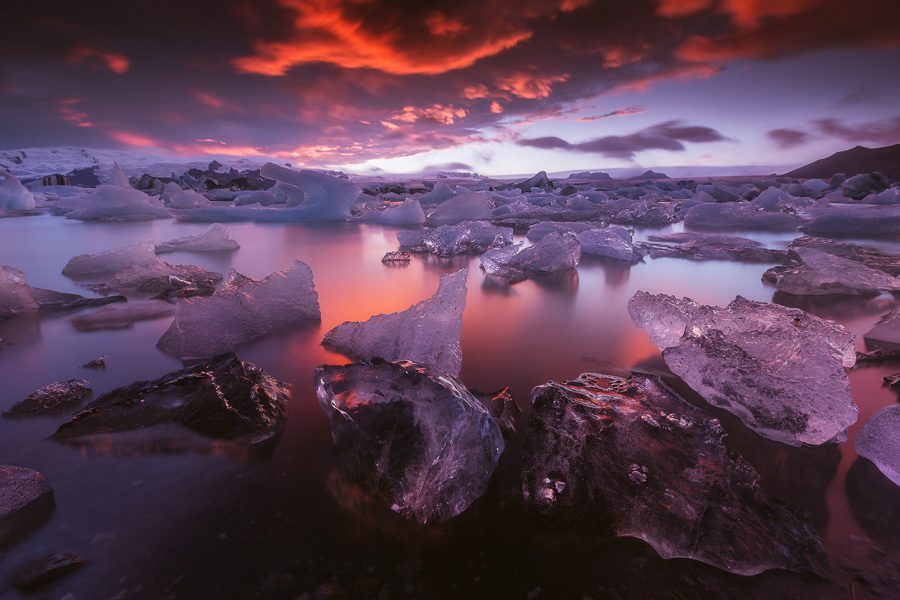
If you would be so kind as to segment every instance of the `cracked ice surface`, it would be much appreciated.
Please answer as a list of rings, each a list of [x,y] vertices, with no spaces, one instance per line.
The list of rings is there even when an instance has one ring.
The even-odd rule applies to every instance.
[[[883,408],[873,415],[856,436],[855,447],[858,454],[868,459],[877,466],[880,471],[896,485],[900,486],[900,430],[900,405],[894,404]]]
[[[400,312],[376,315],[364,322],[346,322],[334,328],[325,335],[323,344],[329,348],[357,359],[409,360],[436,367],[457,376],[462,366],[461,346],[462,316],[466,303],[466,286],[467,268],[455,273],[442,275],[438,290],[432,297]]]
[[[735,414],[750,428],[765,437],[791,445],[816,445],[843,439],[848,426],[856,422],[858,410],[850,395],[849,381],[844,368],[854,366],[856,358],[852,335],[837,323],[813,316],[801,310],[748,300],[738,296],[728,307],[704,306],[686,298],[679,300],[672,296],[638,291],[629,302],[628,307],[632,320],[650,335],[652,341],[663,350],[663,357],[669,368],[710,403]]]
[[[485,407],[453,376],[435,368],[406,361],[393,362],[373,361],[340,366],[320,366],[315,371],[315,388],[320,405],[331,421],[333,439],[344,470],[367,490],[404,517],[423,524],[444,521],[463,512],[484,493],[505,445],[500,429]]]
[[[164,352],[183,359],[207,357],[233,349],[236,345],[264,336],[291,325],[320,318],[320,311],[311,269],[299,259],[288,269],[274,273],[259,281],[244,276],[233,270],[212,296],[180,300],[177,306],[175,319],[158,343],[158,347]]]

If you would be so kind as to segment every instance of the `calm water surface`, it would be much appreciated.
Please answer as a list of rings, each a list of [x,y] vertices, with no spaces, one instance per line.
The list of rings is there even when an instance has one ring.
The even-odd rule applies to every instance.
[[[323,363],[343,364],[346,359],[319,346],[324,333],[338,323],[405,308],[433,294],[441,274],[468,266],[468,302],[464,313],[462,380],[470,387],[489,391],[509,385],[525,411],[531,388],[548,380],[572,378],[585,371],[630,367],[667,374],[657,349],[627,316],[626,303],[636,290],[685,295],[703,303],[726,304],[736,295],[771,302],[774,292],[759,280],[768,265],[659,259],[631,267],[586,257],[575,273],[550,281],[527,281],[507,289],[486,284],[476,257],[445,260],[415,257],[409,266],[387,267],[379,259],[396,246],[395,229],[347,224],[330,226],[228,224],[241,249],[228,254],[167,254],[162,258],[225,273],[232,268],[257,279],[301,259],[312,267],[322,310],[322,324],[294,329],[240,348],[238,354],[295,386],[287,428],[271,456],[254,456],[229,445],[190,438],[175,430],[105,439],[86,449],[46,441],[66,416],[0,421],[0,463],[40,469],[54,487],[57,506],[49,522],[0,555],[0,596],[19,597],[6,583],[11,571],[24,561],[58,551],[74,552],[90,561],[86,567],[37,594],[47,598],[272,597],[467,597],[508,598],[695,597],[865,597],[868,588],[854,584],[854,574],[900,573],[900,506],[894,489],[853,452],[854,435],[869,416],[898,397],[881,383],[891,365],[851,370],[852,392],[861,414],[845,445],[800,450],[762,440],[724,412],[714,411],[729,432],[728,442],[756,466],[768,491],[809,511],[829,550],[833,583],[781,572],[743,579],[683,560],[661,561],[640,542],[587,540],[532,522],[523,511],[518,478],[519,443],[511,442],[486,496],[452,523],[424,528],[411,525],[372,503],[335,467],[327,418],[319,409],[312,387],[312,368]],[[153,379],[182,365],[154,347],[171,319],[143,322],[122,331],[77,332],[65,315],[40,319],[19,318],[0,322],[0,337],[10,343],[0,348],[0,410],[4,410],[37,388],[57,380],[78,377],[91,380],[95,396],[138,379]],[[48,216],[0,220],[0,263],[24,270],[32,286],[89,294],[59,272],[71,256],[149,240],[157,242],[202,231],[207,226],[164,221],[130,224],[90,224]],[[860,338],[891,305],[887,302],[857,300],[799,304],[817,315],[838,320]],[[791,234],[743,234],[783,248]],[[108,369],[88,372],[78,366],[102,354],[108,356]]]

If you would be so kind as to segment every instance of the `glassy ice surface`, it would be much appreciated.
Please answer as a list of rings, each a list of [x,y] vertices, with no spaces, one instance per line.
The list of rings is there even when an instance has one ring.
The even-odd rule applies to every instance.
[[[772,571],[747,579],[688,561],[663,561],[643,542],[562,538],[525,516],[521,492],[521,444],[510,440],[484,495],[456,518],[424,529],[381,506],[368,504],[358,485],[344,475],[332,442],[330,424],[314,396],[313,369],[320,364],[344,365],[348,359],[321,346],[323,334],[340,324],[404,310],[435,293],[441,276],[468,267],[466,308],[462,320],[462,380],[468,389],[495,390],[509,385],[527,420],[532,387],[618,366],[669,375],[656,345],[630,319],[625,305],[637,290],[691,297],[702,304],[725,306],[737,295],[768,302],[777,291],[760,280],[773,264],[647,258],[636,266],[584,255],[576,269],[553,281],[531,280],[500,289],[488,282],[475,255],[447,258],[414,255],[406,266],[385,266],[380,258],[398,247],[396,227],[346,224],[228,223],[229,235],[242,246],[236,253],[167,253],[164,260],[227,275],[232,268],[257,281],[302,259],[313,270],[322,322],[282,328],[236,348],[238,355],[293,386],[285,428],[271,455],[263,460],[212,444],[210,452],[171,450],[158,438],[128,450],[103,438],[77,448],[44,440],[66,420],[66,414],[0,422],[0,462],[39,470],[54,488],[57,505],[47,520],[3,554],[0,577],[5,580],[17,566],[52,552],[71,552],[88,559],[88,566],[47,588],[47,597],[105,598],[122,591],[136,597],[277,596],[281,585],[290,598],[340,584],[344,590],[365,590],[375,577],[391,588],[413,586],[413,596],[522,597],[539,586],[543,597],[602,597],[616,591],[655,598],[674,588],[686,596],[847,598],[852,573],[864,573],[873,589],[896,590],[900,544],[890,536],[891,507],[877,482],[895,487],[876,467],[860,481],[854,444],[861,428],[878,409],[897,402],[896,392],[882,385],[882,377],[896,373],[896,365],[880,364],[850,369],[850,393],[860,412],[844,443],[801,449],[765,440],[724,410],[711,409],[726,431],[725,446],[739,451],[760,475],[760,486],[771,496],[811,512],[832,566],[825,581]],[[70,321],[78,312],[0,320],[0,379],[4,387],[0,411],[51,382],[81,378],[89,380],[96,396],[137,381],[152,381],[185,365],[155,347],[173,317],[135,322],[130,329],[81,332]],[[29,286],[88,295],[89,291],[60,272],[71,257],[150,241],[154,244],[205,232],[210,223],[180,223],[171,219],[126,223],[86,223],[46,215],[0,220],[0,263],[25,272]],[[796,304],[816,315],[838,321],[855,335],[856,350],[864,349],[863,337],[892,307],[892,299],[801,297]],[[757,240],[765,247],[785,250],[795,233],[759,233],[736,229],[727,233]],[[680,227],[635,231],[636,244],[652,234],[679,233]],[[80,365],[105,354],[107,369],[87,370]],[[703,405],[687,388],[678,390],[691,404]],[[881,241],[874,246],[898,252],[898,244]],[[857,598],[863,598],[863,583],[855,582]]]

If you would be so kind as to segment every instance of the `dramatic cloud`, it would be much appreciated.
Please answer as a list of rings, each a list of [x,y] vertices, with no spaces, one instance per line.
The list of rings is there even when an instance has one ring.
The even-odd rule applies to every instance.
[[[788,128],[779,128],[767,132],[767,136],[781,148],[791,148],[802,144],[808,141],[812,136],[808,133],[800,130]]]
[[[754,65],[731,65],[729,60],[793,56],[819,49],[881,47],[897,44],[896,0],[703,0],[426,0],[398,3],[385,0],[223,0],[215,5],[171,0],[100,1],[84,10],[73,10],[67,0],[42,0],[40,11],[23,1],[4,8],[4,20],[13,24],[0,39],[0,143],[10,148],[52,144],[153,148],[181,154],[276,156],[311,165],[357,164],[375,158],[398,157],[468,145],[472,162],[484,145],[540,135],[527,130],[556,120],[562,129],[548,131],[566,139],[580,126],[601,135],[604,120],[627,116],[637,121],[636,129],[668,117],[702,121],[704,106],[715,106],[721,74]],[[587,151],[627,159],[644,147],[680,152],[691,140],[648,128],[641,132]],[[665,101],[666,117],[652,117],[664,102],[644,100],[663,85],[677,82],[683,92],[676,105]],[[897,89],[881,76],[834,82],[834,89],[847,92],[861,85],[883,85],[883,97],[892,97]],[[777,75],[747,101],[797,87],[791,72]],[[888,75],[896,61],[880,50],[866,59]],[[839,107],[862,106],[869,90],[861,88],[840,102]],[[848,140],[849,132],[823,133],[813,124],[808,134]],[[774,117],[762,130],[780,125]],[[828,113],[810,113],[810,118],[832,116]]]
[[[848,125],[840,119],[832,118],[815,120],[814,124],[822,135],[835,137],[845,140],[850,143],[858,143],[867,142],[882,145],[887,145],[900,142],[900,115],[892,118]]]
[[[710,127],[683,125],[681,121],[674,120],[661,123],[626,136],[607,136],[581,143],[573,144],[555,136],[517,140],[519,145],[543,149],[555,149],[598,154],[612,158],[632,160],[638,152],[650,150],[682,151],[686,149],[684,142],[701,143],[724,141],[729,139]]]

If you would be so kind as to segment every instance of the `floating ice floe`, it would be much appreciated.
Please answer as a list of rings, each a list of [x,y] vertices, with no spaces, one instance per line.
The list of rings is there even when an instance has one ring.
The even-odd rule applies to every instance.
[[[331,421],[333,439],[344,470],[352,479],[394,511],[408,519],[423,524],[445,521],[463,512],[484,493],[504,448],[501,430],[485,408],[456,377],[433,367],[406,361],[389,362],[373,361],[340,366],[320,366],[315,371],[315,388],[320,405]]]
[[[69,260],[62,271],[64,276],[77,278],[92,277],[113,274],[130,267],[155,265],[159,260],[154,251],[154,246],[150,241],[131,245],[91,254],[84,254],[76,256]]]
[[[577,234],[593,229],[602,227],[604,223],[592,222],[571,222],[543,221],[529,226],[526,236],[529,241],[536,242],[542,239],[547,235],[554,232],[562,233],[569,232]]]
[[[92,393],[92,390],[88,381],[81,379],[71,379],[53,383],[37,390],[21,401],[12,406],[3,416],[8,418],[43,415],[64,410],[70,409]]]
[[[462,366],[461,344],[462,314],[465,308],[467,288],[466,284],[467,268],[454,273],[442,275],[437,292],[430,298],[402,311],[374,316],[364,322],[346,322],[330,330],[324,337],[323,346],[357,359],[409,360],[432,366],[457,376]]]
[[[166,299],[181,297],[207,296],[213,293],[217,285],[222,279],[222,274],[207,271],[194,265],[176,265],[161,260],[149,265],[132,266],[117,272],[114,276],[100,283],[86,285],[89,289],[102,294],[120,293],[128,296],[151,297]]]
[[[113,304],[73,316],[70,320],[75,328],[82,331],[93,331],[111,329],[123,329],[131,327],[136,322],[173,316],[175,312],[175,304],[162,300],[134,300],[126,303]]]
[[[426,223],[430,226],[451,225],[466,221],[491,220],[493,206],[490,194],[485,192],[468,192],[453,196],[443,202],[428,216]]]
[[[426,219],[425,214],[418,200],[414,198],[409,198],[401,203],[390,206],[382,210],[368,210],[359,215],[358,220],[362,221],[387,225],[420,225],[424,223]]]
[[[787,257],[787,251],[767,248],[757,241],[741,237],[726,235],[691,232],[648,236],[648,242],[642,242],[639,246],[653,258],[661,258],[668,257],[695,260],[729,260],[758,263],[775,263],[784,261]]]
[[[801,228],[803,232],[814,235],[823,236],[847,236],[867,238],[878,237],[886,237],[894,239],[900,239],[900,205],[877,206],[879,205],[849,206],[834,205],[817,209],[813,219]]]
[[[628,309],[635,324],[649,334],[652,341],[658,346],[668,367],[708,402],[738,416],[745,425],[765,437],[791,445],[816,445],[845,439],[845,430],[857,420],[858,408],[851,398],[849,382],[845,369],[854,366],[856,358],[852,334],[837,323],[816,317],[801,310],[748,300],[739,296],[725,308],[697,304],[689,299],[639,291],[629,300]]]
[[[230,237],[227,230],[222,224],[214,223],[203,233],[191,236],[186,236],[167,241],[155,246],[155,254],[179,251],[194,252],[212,252],[236,250],[240,248],[239,243]]]
[[[874,414],[866,423],[856,436],[855,449],[858,454],[868,459],[877,466],[880,471],[896,485],[900,487],[900,434],[900,405],[894,404],[885,407]]]
[[[438,204],[443,202],[454,196],[456,192],[451,187],[444,183],[438,182],[431,191],[424,194],[418,198],[420,203],[424,205]]]
[[[184,369],[167,374],[154,381],[139,381],[104,394],[77,413],[51,436],[53,440],[74,443],[87,436],[146,428],[167,423],[179,423],[199,434],[212,438],[241,439],[252,442],[273,437],[284,427],[288,402],[291,396],[290,385],[277,380],[252,363],[242,361],[232,354],[224,354]]]
[[[619,225],[611,225],[604,228],[589,229],[578,234],[582,254],[594,255],[632,263],[642,261],[643,255],[632,243],[633,232]]]
[[[430,229],[399,231],[397,236],[401,249],[412,252],[431,253],[441,257],[448,257],[460,255],[476,255],[485,252],[488,248],[505,246],[512,243],[513,229],[505,227],[497,227],[486,221],[468,221],[453,225],[445,225]]]
[[[804,223],[804,219],[796,214],[784,212],[771,212],[764,210],[759,210],[750,203],[744,202],[733,202],[731,203],[717,203],[699,204],[689,209],[685,215],[684,220],[686,226],[701,229],[727,229],[774,230],[778,231],[795,229]]]
[[[0,319],[41,312],[49,312],[69,310],[93,306],[98,306],[116,302],[124,302],[126,298],[119,296],[100,298],[88,298],[75,294],[57,292],[40,288],[35,288],[28,285],[25,274],[21,271],[0,264]]]
[[[578,236],[570,232],[562,233],[552,232],[533,245],[525,248],[518,244],[488,251],[480,257],[480,265],[488,275],[499,277],[514,282],[521,281],[531,276],[554,273],[575,268],[581,257],[581,249]]]
[[[18,178],[14,176],[7,170],[0,168],[0,176],[3,180],[0,184],[0,211],[28,211],[35,209],[35,200],[33,194],[22,184]]]
[[[179,188],[178,192],[174,193],[168,201],[167,205],[171,208],[176,209],[191,209],[209,206],[210,200],[205,196],[191,189],[183,190]]]
[[[896,276],[900,276],[900,254],[891,253],[852,243],[828,238],[820,238],[807,236],[794,239],[789,245],[789,249],[794,250],[801,248],[810,248],[838,256],[864,265],[871,268]]]
[[[811,247],[798,246],[792,248],[792,252],[799,260],[789,265],[775,267],[765,272],[763,280],[773,284],[780,291],[788,294],[800,296],[811,295],[876,295],[882,292],[893,292],[900,291],[900,279],[883,271],[871,268],[862,263]]]
[[[236,345],[276,332],[295,324],[320,320],[320,310],[312,272],[306,264],[298,260],[289,269],[271,274],[261,281],[244,276],[233,270],[210,297],[184,298],[178,302],[174,321],[158,342],[158,347],[166,353],[184,359],[206,357],[232,350]]]
[[[885,315],[864,335],[864,339],[868,342],[872,342],[876,345],[890,349],[900,350],[900,308],[896,308]]]
[[[525,440],[522,471],[525,506],[546,519],[583,532],[609,531],[616,536],[638,538],[648,543],[662,558],[685,558],[703,562],[739,575],[754,575],[770,569],[822,572],[826,567],[825,552],[813,525],[767,495],[759,484],[759,476],[750,464],[730,451],[723,442],[724,432],[719,423],[680,398],[656,377],[637,373],[624,377],[588,373],[566,383],[549,382],[533,389],[531,399],[532,409]]]

